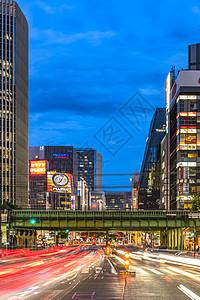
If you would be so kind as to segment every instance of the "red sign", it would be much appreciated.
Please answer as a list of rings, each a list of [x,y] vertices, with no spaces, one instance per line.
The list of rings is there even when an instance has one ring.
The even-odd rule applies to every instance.
[[[46,160],[38,160],[32,161],[34,160],[30,161],[30,175],[46,175],[47,165]]]

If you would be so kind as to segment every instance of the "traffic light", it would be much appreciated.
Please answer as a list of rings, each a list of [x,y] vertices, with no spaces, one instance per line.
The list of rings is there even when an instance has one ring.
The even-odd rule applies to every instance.
[[[87,237],[86,233],[85,235],[84,233],[83,238],[86,239]]]
[[[190,234],[190,238],[193,238],[194,236],[194,232],[191,232]]]
[[[124,258],[125,258],[124,261],[125,266],[126,270],[127,271],[128,271],[130,264],[130,257],[129,253],[125,253]]]
[[[94,240],[94,236],[92,236],[91,239]]]
[[[66,233],[69,233],[69,229],[66,229]]]
[[[33,226],[36,222],[36,220],[35,219],[31,219],[30,222]]]
[[[111,253],[111,249],[108,245],[105,250],[106,255],[109,255]]]

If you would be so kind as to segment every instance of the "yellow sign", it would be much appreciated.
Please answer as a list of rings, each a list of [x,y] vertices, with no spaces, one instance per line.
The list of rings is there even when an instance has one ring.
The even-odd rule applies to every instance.
[[[72,178],[71,174],[65,173],[59,173],[51,171],[52,172],[47,172],[47,190],[48,192],[61,193],[72,193]]]

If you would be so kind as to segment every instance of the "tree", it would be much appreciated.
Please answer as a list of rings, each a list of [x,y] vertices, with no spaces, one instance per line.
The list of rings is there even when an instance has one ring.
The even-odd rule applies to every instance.
[[[191,208],[192,212],[196,212],[200,211],[200,192],[199,192],[193,196],[192,203],[192,210]]]

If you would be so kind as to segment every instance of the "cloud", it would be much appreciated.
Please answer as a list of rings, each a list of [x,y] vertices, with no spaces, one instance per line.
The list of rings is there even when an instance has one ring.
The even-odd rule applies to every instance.
[[[37,1],[33,3],[32,2],[32,6],[36,6],[42,9],[46,14],[50,14],[50,15],[58,13],[61,13],[65,11],[66,10],[70,10],[75,7],[73,6],[71,6],[67,4],[60,5],[56,5],[56,2],[55,4],[51,6],[48,4],[47,4],[43,1]]]
[[[199,14],[200,12],[200,8],[197,6],[193,6],[192,8],[192,12],[195,14]]]
[[[41,29],[36,28],[32,28],[31,31],[31,40],[36,41],[41,41],[41,45],[39,46],[44,46],[56,44],[57,45],[59,44],[64,45],[74,43],[81,40],[86,40],[88,43],[96,45],[100,45],[103,39],[109,39],[117,35],[116,34],[116,33],[112,31],[100,32],[102,31],[90,31],[83,33],[65,34],[61,32],[56,31],[52,29],[41,30]]]
[[[162,96],[162,89],[154,89],[150,87],[146,88],[144,88],[140,89],[140,92],[144,95],[158,95]]]

